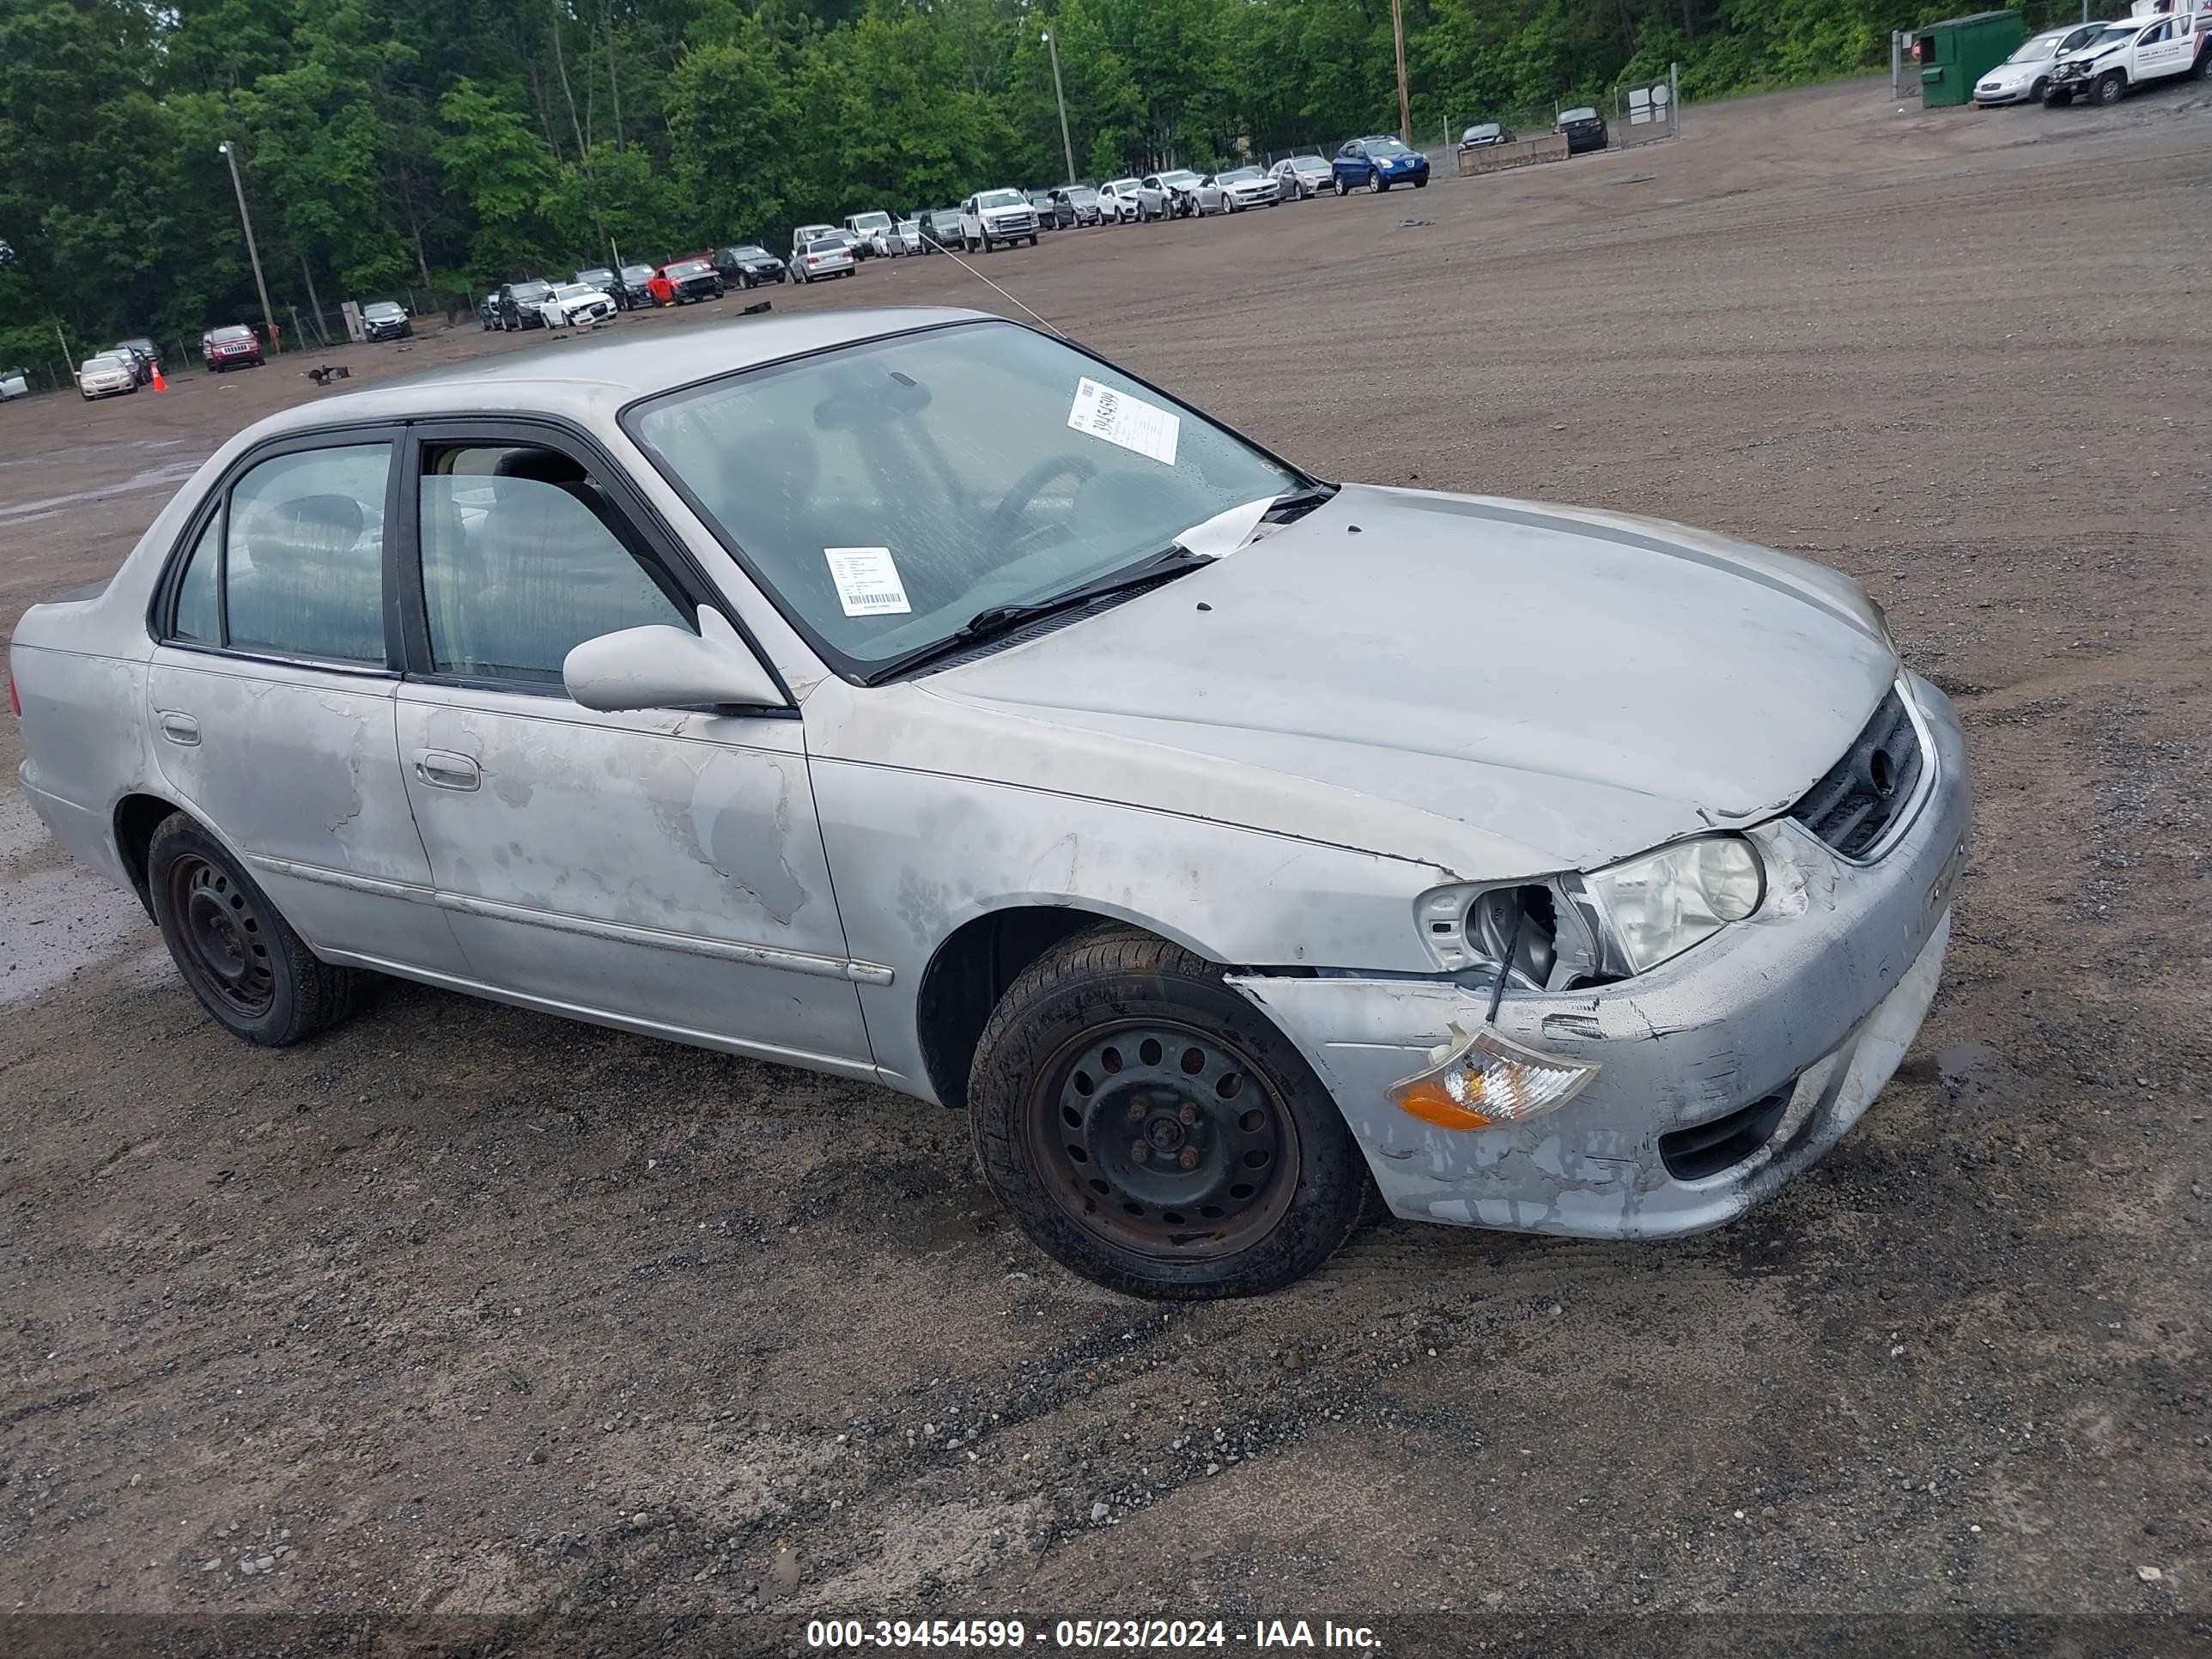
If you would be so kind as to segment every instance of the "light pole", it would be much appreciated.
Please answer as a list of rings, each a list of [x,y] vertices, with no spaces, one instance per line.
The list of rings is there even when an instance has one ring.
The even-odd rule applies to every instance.
[[[1392,0],[1391,7],[1395,52],[1395,64],[1401,126],[1401,140],[1410,148],[1413,145],[1410,118],[1407,60],[1401,0]]]
[[[1064,93],[1055,43],[1052,33],[1048,29],[1042,33],[1043,42],[1048,45],[1051,59],[1068,183],[1072,187],[1077,181],[1067,121]]]
[[[269,299],[233,145],[226,141],[219,145],[219,151],[228,161],[241,217],[242,225],[258,293],[263,307],[270,349],[276,349],[279,337]]]

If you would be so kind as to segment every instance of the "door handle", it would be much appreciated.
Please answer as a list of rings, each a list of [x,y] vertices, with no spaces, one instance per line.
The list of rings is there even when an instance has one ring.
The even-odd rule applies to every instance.
[[[466,792],[478,789],[482,773],[477,762],[471,757],[449,751],[429,750],[418,752],[413,766],[417,779],[428,787]]]
[[[196,718],[182,711],[157,710],[159,726],[164,737],[173,743],[187,746],[197,745],[201,740],[200,726]]]

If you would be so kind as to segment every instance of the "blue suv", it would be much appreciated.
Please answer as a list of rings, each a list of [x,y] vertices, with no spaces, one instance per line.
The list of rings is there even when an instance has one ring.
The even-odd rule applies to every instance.
[[[1341,147],[1332,162],[1334,192],[1340,197],[1357,187],[1380,193],[1395,184],[1410,182],[1417,188],[1426,187],[1431,172],[1427,158],[1393,137],[1369,137],[1349,141]]]

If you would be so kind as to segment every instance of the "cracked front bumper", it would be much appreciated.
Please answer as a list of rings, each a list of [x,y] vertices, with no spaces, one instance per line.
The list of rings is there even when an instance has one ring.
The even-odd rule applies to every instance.
[[[1392,1211],[1410,1218],[1579,1237],[1642,1239],[1701,1231],[1735,1218],[1826,1153],[1861,1118],[1901,1060],[1934,998],[1949,935],[1949,892],[1971,818],[1971,798],[1960,726],[1942,694],[1917,680],[1934,774],[1909,830],[1876,864],[1843,861],[1787,819],[1756,832],[1778,880],[1762,912],[1648,974],[1596,990],[1509,995],[1496,1023],[1504,1035],[1534,1049],[1601,1064],[1589,1086],[1562,1108],[1521,1125],[1467,1132],[1432,1127],[1396,1109],[1386,1091],[1425,1066],[1454,1022],[1471,1031],[1483,1021],[1488,996],[1449,979],[1237,975],[1231,979],[1295,1042],[1338,1102]],[[1668,1172],[1660,1138],[1721,1119],[1786,1090],[1789,1102],[1765,1141],[1730,1166],[1692,1180]]]

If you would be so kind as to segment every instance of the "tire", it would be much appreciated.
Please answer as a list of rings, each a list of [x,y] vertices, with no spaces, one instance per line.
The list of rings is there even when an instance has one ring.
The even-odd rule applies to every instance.
[[[2212,76],[2212,44],[2201,47],[2193,63],[2190,74],[2191,78],[2203,81]]]
[[[1034,233],[1028,237],[1028,246],[1033,249],[1039,246],[1039,239],[1037,234]]]
[[[1334,192],[1340,198],[1348,195],[1348,188],[1341,174],[1333,174]]]
[[[2126,77],[2119,70],[2108,70],[2100,76],[2094,83],[2092,94],[2094,102],[2100,107],[2109,107],[2118,104],[2124,95],[2126,89]]]
[[[2050,86],[2049,77],[2045,76],[2037,78],[2033,84],[2029,94],[2030,100],[2041,103],[2046,100]]]
[[[1378,171],[1370,170],[1368,181],[1368,188],[1370,194],[1382,194],[1388,190],[1389,185]]]
[[[1430,179],[1425,175],[1415,179],[1413,182],[1415,189],[1424,189],[1427,187]]]
[[[1070,1271],[1115,1291],[1162,1299],[1196,1300],[1260,1294],[1290,1284],[1318,1268],[1352,1231],[1370,1190],[1364,1164],[1338,1109],[1296,1048],[1205,960],[1154,936],[1109,925],[1080,933],[1053,948],[1018,977],[994,1011],[977,1046],[968,1089],[977,1152],[986,1178],[1030,1239]]]
[[[337,1024],[352,1011],[359,976],[319,961],[212,835],[184,813],[174,813],[157,826],[148,848],[148,876],[155,918],[180,974],[208,1012],[233,1034],[263,1046],[284,1048]]]
[[[2046,107],[2063,107],[2070,106],[2074,95],[2071,91],[2054,88],[2047,93],[2045,101]]]

